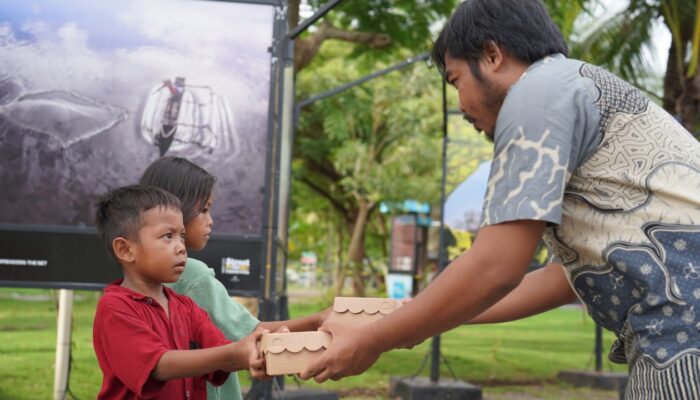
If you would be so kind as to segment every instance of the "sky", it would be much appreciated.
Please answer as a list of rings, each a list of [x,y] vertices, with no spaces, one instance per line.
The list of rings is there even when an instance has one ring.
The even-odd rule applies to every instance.
[[[663,75],[665,72],[668,53],[672,39],[671,34],[662,22],[658,21],[653,30],[652,38],[654,49],[645,55],[652,69],[656,74]],[[593,10],[594,18],[604,20],[625,9],[630,2],[627,0],[602,0],[602,6]]]
[[[0,75],[10,74],[20,77],[28,90],[55,88],[58,84],[89,95],[105,86],[116,89],[126,80],[137,77],[148,86],[159,84],[162,79],[185,75],[192,84],[216,86],[219,92],[234,94],[229,97],[234,110],[267,109],[270,54],[266,51],[272,40],[272,10],[270,6],[214,1],[123,0],[102,1],[86,0],[3,0],[0,4]]]

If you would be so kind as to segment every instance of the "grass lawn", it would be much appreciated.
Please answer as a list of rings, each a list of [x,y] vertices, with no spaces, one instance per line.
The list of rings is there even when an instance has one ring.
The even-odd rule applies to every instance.
[[[441,377],[450,377],[449,365],[457,378],[485,386],[484,391],[488,398],[509,398],[514,386],[531,385],[535,394],[528,398],[554,398],[561,397],[554,379],[558,371],[565,369],[593,369],[594,324],[579,308],[562,308],[526,320],[496,325],[460,327],[442,336],[442,351],[447,361],[441,364]],[[55,292],[50,290],[0,288],[0,376],[0,399],[48,399],[52,397],[56,335],[56,315]],[[341,391],[345,398],[386,398],[389,376],[414,376],[430,348],[430,340],[410,350],[398,350],[384,354],[372,368],[362,375],[320,385],[310,382],[303,382],[304,387]],[[94,292],[76,292],[73,314],[73,361],[69,388],[77,399],[95,398],[101,382],[101,373],[92,349],[92,322],[98,293]],[[290,310],[292,317],[304,315],[321,309],[323,305],[314,300],[299,304],[293,303]],[[610,364],[605,360],[605,370],[626,371],[626,366]],[[604,348],[608,349],[614,336],[606,331]],[[244,386],[250,385],[245,372],[239,376]],[[537,385],[548,381],[547,388],[542,389]],[[430,374],[428,364],[421,375]],[[287,380],[287,386],[295,386],[294,382]],[[581,398],[594,398],[583,393]]]

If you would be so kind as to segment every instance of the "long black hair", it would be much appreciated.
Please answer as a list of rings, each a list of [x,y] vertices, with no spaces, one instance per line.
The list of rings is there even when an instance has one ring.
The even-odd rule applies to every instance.
[[[444,77],[445,69],[445,56],[464,59],[468,62],[475,77],[480,78],[478,63],[486,46],[491,43],[519,61],[528,65],[548,55],[555,53],[568,54],[568,48],[561,32],[549,15],[541,0],[466,0],[460,4],[444,26],[433,46],[432,57]]]
[[[154,186],[166,190],[179,198],[182,204],[183,219],[186,224],[200,212],[212,194],[216,178],[204,169],[182,157],[166,156],[155,161],[147,168],[140,180],[139,184]]]

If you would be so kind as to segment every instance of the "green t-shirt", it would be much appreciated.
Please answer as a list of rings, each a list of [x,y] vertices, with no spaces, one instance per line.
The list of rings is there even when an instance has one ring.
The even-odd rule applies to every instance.
[[[178,282],[168,285],[178,293],[190,297],[202,308],[206,311],[213,322],[224,334],[230,340],[237,341],[251,333],[260,322],[242,305],[232,300],[222,283],[216,279],[215,272],[202,262],[196,259],[188,258],[184,272]],[[237,400],[242,399],[240,384],[237,377],[237,373],[233,372],[228,379],[222,386],[214,387],[207,382],[207,392],[209,400],[233,399]]]

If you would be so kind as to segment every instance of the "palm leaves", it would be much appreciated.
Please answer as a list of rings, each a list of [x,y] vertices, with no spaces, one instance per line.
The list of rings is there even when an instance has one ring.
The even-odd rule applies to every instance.
[[[655,7],[642,2],[633,1],[627,8],[608,19],[590,28],[588,33],[579,42],[572,45],[572,56],[605,67],[638,86],[650,75],[650,66],[644,55],[644,51],[654,51],[651,35],[653,27],[660,15],[659,10]]]

